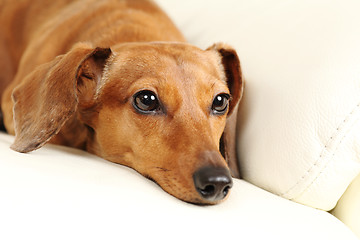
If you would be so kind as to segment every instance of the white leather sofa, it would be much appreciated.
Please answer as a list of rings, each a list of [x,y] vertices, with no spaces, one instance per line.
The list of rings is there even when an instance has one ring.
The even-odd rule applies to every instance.
[[[235,180],[230,197],[220,205],[203,207],[185,203],[164,192],[160,187],[128,168],[115,164],[81,151],[61,146],[48,145],[30,154],[23,154],[12,151],[9,147],[13,140],[12,136],[0,134],[0,149],[1,155],[0,166],[0,239],[8,240],[37,239],[45,240],[52,239],[187,239],[340,239],[357,239],[348,227],[329,213],[289,201],[261,189],[243,180]]]
[[[357,239],[360,235],[360,176],[360,141],[360,35],[359,18],[360,2],[356,0],[313,1],[261,0],[227,0],[223,1],[201,0],[185,0],[179,1],[157,0],[175,22],[190,42],[203,48],[221,40],[235,47],[240,58],[246,83],[244,97],[240,107],[237,137],[239,163],[244,180],[236,179],[229,198],[217,206],[197,206],[185,203],[164,192],[160,187],[128,168],[114,164],[82,151],[61,146],[48,145],[30,154],[21,154],[8,149],[14,138],[0,132],[0,239],[140,239],[144,238],[165,239],[342,239]]]

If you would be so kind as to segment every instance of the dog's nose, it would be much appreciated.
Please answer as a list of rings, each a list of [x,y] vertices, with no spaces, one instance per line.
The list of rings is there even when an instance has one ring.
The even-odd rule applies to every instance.
[[[233,184],[232,179],[229,172],[226,168],[212,167],[203,167],[197,171],[193,174],[193,178],[196,189],[198,191],[202,198],[208,200],[206,201],[215,202],[221,200],[225,198]]]

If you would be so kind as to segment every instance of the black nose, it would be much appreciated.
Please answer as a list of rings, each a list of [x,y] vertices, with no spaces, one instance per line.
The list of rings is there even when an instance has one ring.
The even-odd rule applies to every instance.
[[[193,178],[195,186],[201,197],[209,201],[213,202],[218,201],[225,198],[233,184],[232,179],[229,172],[226,168],[214,167],[203,167],[197,171],[193,174]]]

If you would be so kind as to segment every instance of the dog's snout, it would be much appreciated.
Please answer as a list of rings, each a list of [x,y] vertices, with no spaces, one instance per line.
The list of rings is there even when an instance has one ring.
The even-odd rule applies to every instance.
[[[229,172],[226,168],[212,167],[204,167],[194,173],[193,178],[196,189],[203,199],[211,202],[215,202],[221,200],[226,197],[229,191],[233,184],[232,179]]]

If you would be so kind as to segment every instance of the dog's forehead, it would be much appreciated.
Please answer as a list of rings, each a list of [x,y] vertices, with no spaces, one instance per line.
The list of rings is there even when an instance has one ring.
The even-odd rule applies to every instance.
[[[181,81],[199,81],[198,77],[204,80],[215,79],[219,79],[224,80],[222,68],[219,57],[216,52],[203,50],[191,45],[183,43],[154,43],[148,44],[134,43],[122,45],[113,49],[114,55],[112,59],[111,68],[112,75],[123,76],[129,76],[128,80],[131,81],[144,77],[165,78],[168,80],[174,80],[182,77]]]
[[[211,51],[205,51],[191,45],[183,43],[154,43],[150,44],[131,44],[115,49],[114,67],[119,71],[137,70],[134,72],[138,73],[142,72],[148,74],[152,74],[164,73],[171,71],[182,70],[184,74],[188,72],[191,74],[195,69],[199,73],[205,73],[211,75],[215,78],[222,78],[219,66],[219,59],[215,53]]]
[[[127,44],[112,48],[113,54],[109,62],[102,81],[101,88],[105,88],[113,92],[116,90],[120,95],[125,96],[125,92],[129,95],[132,89],[136,90],[148,88],[158,90],[164,90],[174,89],[174,93],[181,89],[189,89],[189,91],[208,92],[215,86],[219,86],[222,90],[226,91],[226,84],[224,75],[220,58],[215,51],[202,50],[192,45],[180,43],[162,43],[140,44]],[[182,95],[188,94],[188,96],[196,94],[184,93]]]

